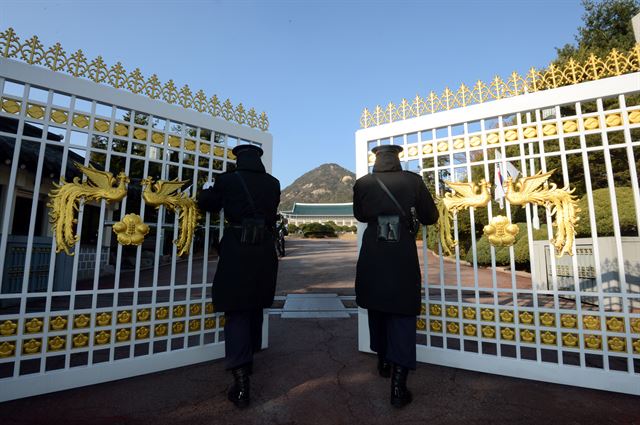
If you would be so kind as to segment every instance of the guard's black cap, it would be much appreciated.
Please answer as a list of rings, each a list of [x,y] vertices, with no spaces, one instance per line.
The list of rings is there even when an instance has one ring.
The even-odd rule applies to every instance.
[[[381,153],[386,153],[386,152],[398,154],[403,151],[403,147],[398,145],[380,145],[382,146],[377,146],[372,149],[372,152],[377,155]]]
[[[233,148],[232,153],[236,156],[237,156],[242,153],[247,152],[252,152],[256,153],[260,158],[264,153],[263,149],[257,146],[249,144],[243,144],[237,146]]]

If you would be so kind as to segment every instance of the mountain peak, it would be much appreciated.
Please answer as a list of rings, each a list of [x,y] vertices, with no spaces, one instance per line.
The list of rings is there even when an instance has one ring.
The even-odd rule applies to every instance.
[[[283,190],[281,194],[281,202],[279,208],[283,211],[288,211],[292,209],[294,202],[307,203],[339,203],[352,202],[352,189],[355,182],[355,174],[335,163],[325,163],[309,171],[298,178],[290,185]]]

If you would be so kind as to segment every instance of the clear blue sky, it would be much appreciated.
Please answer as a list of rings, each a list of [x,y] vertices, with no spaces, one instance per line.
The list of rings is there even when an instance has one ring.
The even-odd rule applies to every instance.
[[[274,175],[280,179],[283,188],[303,173],[323,163],[334,162],[353,171],[355,167],[354,140],[362,108],[427,94],[431,89],[439,93],[447,86],[453,89],[463,83],[472,84],[479,79],[487,81],[497,74],[506,78],[512,71],[525,72],[532,66],[543,67],[555,57],[555,48],[573,41],[582,13],[579,0],[389,1],[165,1],[161,0],[93,1],[58,1],[0,0],[0,29],[12,26],[23,39],[36,34],[47,47],[59,40],[68,53],[81,48],[90,59],[101,54],[109,65],[121,60],[127,71],[139,67],[146,77],[155,72],[163,82],[171,78],[180,86],[187,83],[193,89],[199,89],[268,113],[274,138]]]

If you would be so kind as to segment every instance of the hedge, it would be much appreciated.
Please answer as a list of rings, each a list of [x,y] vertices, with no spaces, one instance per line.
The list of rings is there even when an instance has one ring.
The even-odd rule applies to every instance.
[[[515,223],[519,229],[514,246],[514,253],[516,268],[520,270],[529,269],[529,244],[526,223]],[[491,246],[487,237],[483,235],[480,239],[477,240],[476,247],[477,262],[479,266],[487,266],[491,265]],[[495,249],[496,265],[505,266],[510,264],[509,247],[500,247]],[[547,239],[547,231],[545,227],[534,231],[534,239]],[[470,250],[467,254],[465,259],[469,262],[473,262],[473,252]]]
[[[638,225],[636,219],[633,191],[632,187],[620,187],[615,189],[621,234],[624,236],[638,236]],[[609,190],[608,188],[594,190],[592,193],[597,230],[597,236],[614,236],[613,221],[611,214],[611,206]],[[581,210],[579,214],[580,219],[576,227],[577,237],[592,237],[588,210],[588,199],[586,195],[579,200],[578,205]]]
[[[333,227],[332,226],[319,223],[309,223],[305,224],[301,227],[304,238],[315,238],[334,237],[338,237]]]

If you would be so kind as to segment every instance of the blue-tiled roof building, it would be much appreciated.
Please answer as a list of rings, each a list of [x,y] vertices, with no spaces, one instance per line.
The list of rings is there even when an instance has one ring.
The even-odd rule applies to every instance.
[[[358,224],[353,215],[353,203],[294,203],[293,210],[281,213],[288,219],[289,223],[297,225],[316,222],[321,223],[332,221],[339,225],[346,225],[350,226]]]

